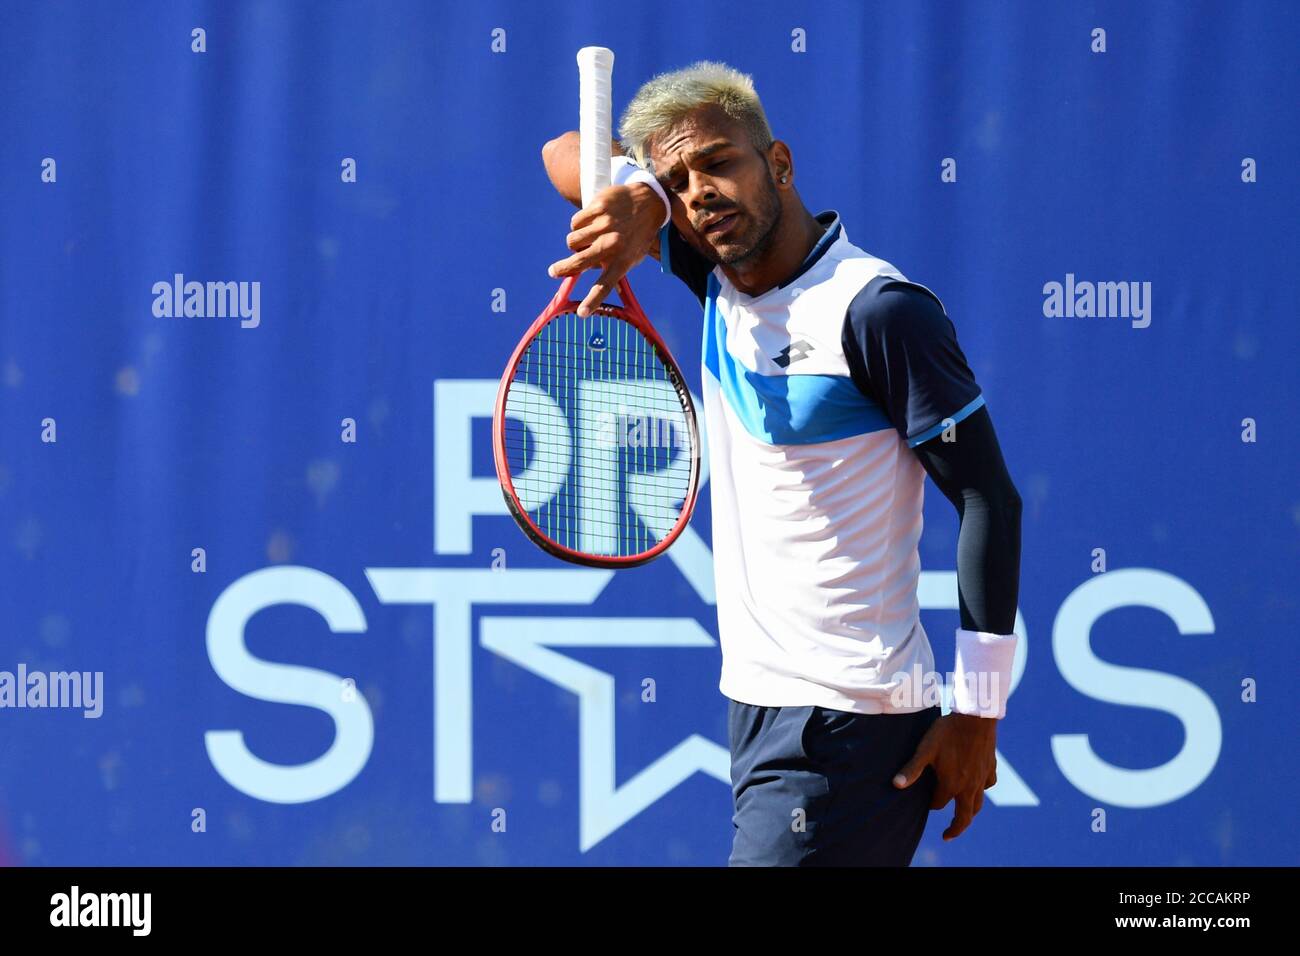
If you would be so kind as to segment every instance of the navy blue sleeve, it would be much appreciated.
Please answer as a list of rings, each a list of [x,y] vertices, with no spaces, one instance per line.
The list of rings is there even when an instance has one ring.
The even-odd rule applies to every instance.
[[[700,303],[704,304],[709,276],[715,265],[687,243],[670,220],[660,229],[660,263],[662,272],[670,272],[683,280],[696,296]]]
[[[932,480],[955,507],[960,521],[956,562],[960,620],[965,629],[1003,635],[1013,632],[1017,607],[1020,563],[1022,501],[1008,473],[987,407],[981,407],[957,425],[949,436],[935,436],[912,449]]]
[[[1018,599],[1022,501],[1009,475],[981,391],[956,340],[955,328],[938,300],[922,287],[885,276],[868,283],[852,302],[845,319],[841,342],[852,378],[862,392],[877,403],[908,444],[935,484],[957,509],[960,522],[956,563],[961,625],[969,630],[1008,635],[1013,630]],[[944,422],[955,423],[950,432]]]
[[[980,389],[957,342],[955,330],[939,301],[924,287],[882,275],[868,283],[851,302],[845,318],[841,342],[852,379],[869,398],[873,399],[912,448],[943,430],[945,418],[957,423],[984,405]]]

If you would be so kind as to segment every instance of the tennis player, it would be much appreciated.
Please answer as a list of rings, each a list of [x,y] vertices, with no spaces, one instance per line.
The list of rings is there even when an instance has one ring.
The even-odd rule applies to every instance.
[[[720,690],[728,698],[734,833],[729,865],[909,865],[931,811],[956,803],[945,841],[962,834],[983,805],[984,790],[996,782],[996,728],[1005,714],[1015,650],[1021,501],[1006,469],[988,409],[940,299],[887,262],[853,245],[837,210],[810,213],[799,198],[791,149],[773,136],[750,78],[723,64],[704,61],[651,79],[639,90],[620,121],[612,184],[572,217],[567,243],[574,254],[550,266],[551,276],[602,270],[579,311],[588,314],[646,254],[687,285],[704,309],[702,389],[711,470],[713,547],[722,666]],[[960,607],[951,713],[941,715],[931,646],[919,619],[917,588],[925,474],[955,506],[960,522],[956,559]],[[542,157],[556,190],[581,207],[577,132],[547,142]]]

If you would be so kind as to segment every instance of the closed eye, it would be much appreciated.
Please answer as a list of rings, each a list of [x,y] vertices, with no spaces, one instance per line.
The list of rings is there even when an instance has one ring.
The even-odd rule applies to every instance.
[[[728,157],[714,161],[705,168],[710,171],[715,171],[720,169],[731,161]],[[675,193],[679,192],[683,189],[685,184],[684,180],[679,179],[675,179],[666,186],[669,190]]]

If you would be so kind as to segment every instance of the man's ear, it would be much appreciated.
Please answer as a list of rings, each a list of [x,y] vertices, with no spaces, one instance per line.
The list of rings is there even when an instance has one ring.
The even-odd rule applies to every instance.
[[[793,177],[793,162],[788,146],[783,141],[774,140],[770,147],[766,156],[769,168],[774,178],[778,183],[789,182]]]

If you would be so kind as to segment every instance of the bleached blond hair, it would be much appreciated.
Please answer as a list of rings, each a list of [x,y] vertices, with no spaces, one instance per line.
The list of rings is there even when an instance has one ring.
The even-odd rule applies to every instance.
[[[765,113],[750,76],[719,62],[703,60],[678,70],[659,74],[641,86],[621,118],[619,130],[620,144],[625,154],[630,155],[643,167],[654,172],[648,151],[655,137],[668,131],[687,114],[701,106],[716,104],[729,116],[744,126],[755,148],[764,154],[774,140]]]

